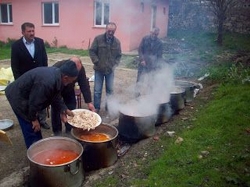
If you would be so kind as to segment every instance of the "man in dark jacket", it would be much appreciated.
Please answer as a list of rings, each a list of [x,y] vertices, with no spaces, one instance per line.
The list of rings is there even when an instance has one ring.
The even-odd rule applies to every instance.
[[[150,35],[144,36],[139,46],[138,52],[139,54],[139,60],[138,69],[137,82],[140,81],[142,75],[150,72],[157,69],[157,67],[159,67],[161,61],[163,50],[163,46],[161,41],[158,37],[160,30],[158,27],[152,29]]]
[[[22,24],[21,28],[23,36],[12,45],[11,52],[11,66],[15,80],[21,76],[23,74],[28,71],[37,67],[48,66],[48,60],[43,40],[39,38],[35,37],[35,28],[34,24],[27,22],[26,22]],[[48,124],[46,122],[46,110],[44,110],[39,112],[39,121],[42,127],[48,129],[50,128]]]
[[[61,113],[62,120],[66,123],[67,119],[66,114],[72,116],[73,114],[70,110],[69,111],[63,102],[62,102],[60,93],[63,87],[71,83],[76,80],[78,73],[75,63],[71,61],[67,61],[64,65],[59,68],[53,67],[39,67],[31,70],[25,73],[16,80],[7,86],[6,91],[5,89],[6,96],[13,110],[16,115],[22,130],[25,141],[26,147],[28,148],[35,142],[43,138],[42,137],[39,120],[38,119],[38,112],[44,109],[49,106],[52,102],[56,103],[55,105]]]
[[[76,63],[78,73],[79,71],[78,76],[76,80],[72,83],[64,87],[61,94],[65,104],[70,110],[76,109],[75,87],[75,83],[77,82],[83,95],[85,103],[87,103],[88,109],[94,112],[95,112],[95,108],[92,102],[90,86],[87,78],[86,75],[85,69],[82,64],[80,59],[76,57],[72,57],[70,60]],[[51,121],[53,132],[56,135],[61,135],[62,131],[62,125],[58,109],[53,102],[51,105]],[[59,68],[67,62],[67,60],[62,60],[64,61],[60,61],[53,65],[54,67],[58,67]],[[66,133],[69,133],[71,130],[71,125],[67,123],[65,123]]]
[[[153,89],[153,85],[154,83],[150,81],[153,77],[156,70],[160,68],[162,64],[163,60],[162,59],[163,46],[161,41],[158,37],[160,31],[159,28],[153,28],[151,31],[150,35],[143,37],[138,49],[139,57],[138,71],[137,78],[137,84],[135,94],[136,98],[142,94],[141,92],[146,92],[144,91],[148,92],[143,94],[148,94]]]
[[[89,50],[90,57],[94,65],[95,74],[94,85],[94,105],[98,113],[100,109],[102,92],[104,78],[105,78],[106,90],[106,96],[110,96],[113,92],[114,75],[114,71],[115,67],[119,64],[121,57],[121,47],[120,42],[114,35],[115,32],[117,27],[115,23],[109,23],[106,27],[106,31],[103,35],[96,36]]]

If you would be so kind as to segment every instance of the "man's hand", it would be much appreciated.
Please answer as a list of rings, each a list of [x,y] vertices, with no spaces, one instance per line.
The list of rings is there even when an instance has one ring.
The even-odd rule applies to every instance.
[[[35,131],[33,132],[37,132],[41,130],[40,124],[38,120],[37,119],[34,121],[32,121],[32,129]]]
[[[91,103],[87,103],[88,107],[89,110],[93,112],[96,112],[96,110],[93,104]]]
[[[146,61],[142,60],[144,61],[141,61],[141,65],[144,66],[146,66]]]
[[[67,122],[67,115],[73,117],[74,117],[74,113],[70,110],[68,109],[62,113],[61,114],[61,121],[65,123]]]

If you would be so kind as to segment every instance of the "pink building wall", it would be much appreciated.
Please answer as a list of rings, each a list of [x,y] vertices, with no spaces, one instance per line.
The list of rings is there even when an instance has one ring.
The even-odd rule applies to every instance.
[[[54,2],[50,0],[0,0],[0,3],[11,3],[12,5],[13,24],[9,25],[4,24],[0,24],[0,40],[5,42],[8,38],[17,39],[22,36],[20,27],[23,22],[31,22],[35,24],[35,28],[36,36],[42,38],[51,44],[56,38],[58,46],[67,46],[68,48],[83,49],[88,49],[89,45],[92,43],[95,36],[105,32],[105,28],[94,27],[94,0],[56,0],[59,4],[59,26],[44,26],[42,18],[42,2]],[[122,44],[122,51],[125,52],[138,48],[141,38],[150,33],[151,15],[151,6],[154,2],[157,6],[156,24],[161,30],[160,37],[164,37],[167,33],[168,17],[168,0],[144,0],[144,12],[141,11],[141,4],[142,0],[110,0],[110,21],[117,23],[118,28],[117,29],[116,35],[120,40]],[[163,14],[163,6],[166,10],[166,15]]]

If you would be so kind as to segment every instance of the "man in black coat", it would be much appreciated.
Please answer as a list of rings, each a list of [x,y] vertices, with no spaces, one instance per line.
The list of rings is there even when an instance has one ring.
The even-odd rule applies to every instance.
[[[31,70],[25,73],[16,80],[7,86],[5,93],[8,100],[20,124],[25,141],[26,147],[28,148],[35,142],[43,138],[42,137],[39,120],[38,119],[38,112],[46,108],[53,102],[55,106],[61,114],[61,118],[63,122],[67,122],[67,115],[73,116],[73,113],[66,107],[61,98],[61,92],[64,86],[73,83],[76,79],[78,75],[78,71],[75,63],[69,60],[59,68],[53,67],[39,67]]]
[[[48,65],[48,60],[43,40],[39,38],[35,37],[35,28],[34,24],[27,22],[26,22],[22,24],[21,28],[23,37],[22,37],[14,43],[13,44],[11,50],[11,66],[12,70],[15,80],[17,79],[23,74],[28,71],[37,67],[49,66]],[[41,126],[45,128],[45,129],[49,129],[50,128],[48,124],[46,122],[46,110],[44,110],[39,112],[39,120],[41,124]]]

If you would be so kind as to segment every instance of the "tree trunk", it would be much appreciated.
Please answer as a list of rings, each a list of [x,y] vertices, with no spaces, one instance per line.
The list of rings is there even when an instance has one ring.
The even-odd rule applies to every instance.
[[[224,22],[223,19],[219,19],[218,21],[219,21],[218,26],[218,30],[217,41],[216,39],[217,44],[221,46],[223,42],[223,26]]]

